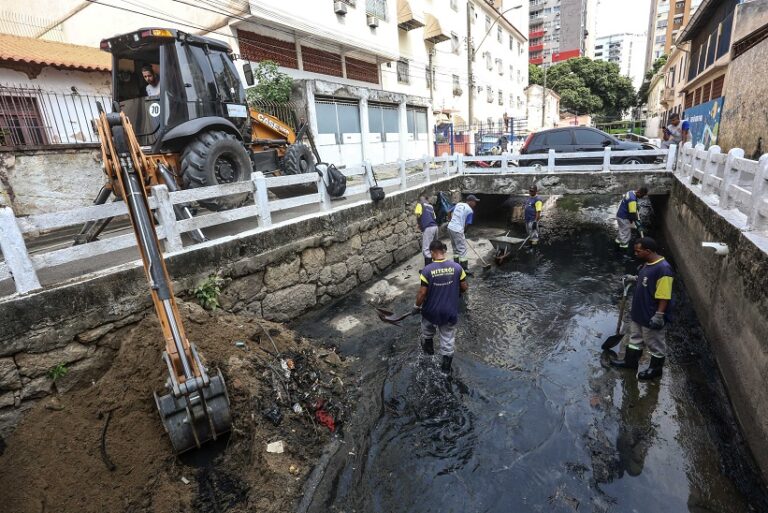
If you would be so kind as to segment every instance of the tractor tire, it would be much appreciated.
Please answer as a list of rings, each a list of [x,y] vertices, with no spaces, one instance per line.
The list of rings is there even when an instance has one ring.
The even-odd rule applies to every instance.
[[[249,180],[252,172],[252,165],[245,147],[235,136],[221,131],[207,131],[199,134],[187,145],[182,154],[181,161],[181,169],[183,185],[185,189],[209,186]],[[197,201],[202,206],[213,211],[225,210],[239,207],[249,198],[247,193],[231,195]]]
[[[282,170],[285,175],[292,175],[306,173],[315,173],[315,164],[313,155],[311,149],[307,146],[301,143],[294,143],[286,148],[285,154],[282,160]]]

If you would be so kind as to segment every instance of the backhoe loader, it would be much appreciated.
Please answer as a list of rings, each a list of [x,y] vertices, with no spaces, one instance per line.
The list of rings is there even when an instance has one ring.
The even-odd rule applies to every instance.
[[[142,152],[130,122],[124,113],[107,113],[101,110],[97,125],[104,156],[104,168],[114,192],[125,201],[150,288],[150,293],[165,341],[165,350],[161,353],[169,374],[164,394],[155,394],[155,400],[163,425],[169,436],[175,452],[181,453],[194,448],[229,431],[231,427],[231,416],[226,386],[220,371],[210,374],[194,345],[188,341],[179,313],[157,236],[145,186],[152,163]]]
[[[308,125],[302,122],[295,132],[290,124],[271,115],[248,107],[244,89],[234,64],[231,48],[221,41],[166,28],[146,28],[100,41],[101,49],[112,53],[112,111],[123,113],[136,128],[136,139],[146,162],[144,187],[164,184],[172,191],[249,180],[253,171],[261,171],[268,175],[314,173],[317,150],[302,143]],[[222,210],[240,206],[249,196],[245,193],[198,201],[199,205],[211,210]],[[75,239],[75,245],[96,240],[111,219],[86,223]],[[94,204],[104,204],[114,192],[112,180],[108,180],[96,197]],[[149,94],[143,70],[158,76],[157,87]],[[188,218],[192,215],[188,207],[175,207],[177,218]],[[200,230],[189,234],[197,241],[205,240]]]

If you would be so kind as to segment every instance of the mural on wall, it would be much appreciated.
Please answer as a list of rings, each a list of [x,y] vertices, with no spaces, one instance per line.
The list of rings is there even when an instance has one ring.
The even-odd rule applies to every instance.
[[[690,122],[690,129],[691,141],[694,146],[700,143],[708,148],[712,145],[717,144],[717,140],[719,129],[724,97],[721,97],[685,110],[683,118]]]

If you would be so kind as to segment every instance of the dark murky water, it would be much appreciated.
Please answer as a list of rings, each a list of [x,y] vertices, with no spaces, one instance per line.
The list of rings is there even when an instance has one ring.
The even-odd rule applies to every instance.
[[[381,512],[702,512],[737,513],[768,510],[768,495],[738,431],[715,366],[680,280],[676,281],[677,320],[669,330],[670,353],[662,380],[654,383],[638,383],[633,374],[601,366],[600,344],[615,328],[621,274],[635,269],[636,263],[613,249],[613,200],[598,198],[567,199],[549,203],[540,247],[472,279],[461,319],[452,379],[447,379],[438,371],[439,359],[420,355],[418,323],[412,319],[400,328],[380,324],[365,303],[374,297],[359,291],[328,309],[303,319],[294,327],[307,336],[338,344],[345,353],[359,357],[359,409],[345,428],[344,444],[332,460],[308,511]],[[399,311],[409,308],[417,291],[417,259],[386,277],[390,285],[406,290],[386,304]],[[362,323],[338,323],[339,318],[351,315]],[[480,238],[477,242],[486,254],[490,246]],[[475,233],[492,234],[500,231],[488,228]]]

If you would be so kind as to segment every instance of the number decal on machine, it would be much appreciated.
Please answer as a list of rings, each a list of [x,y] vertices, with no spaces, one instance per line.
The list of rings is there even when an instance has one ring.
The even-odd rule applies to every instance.
[[[149,105],[149,112],[150,116],[154,117],[158,117],[160,114],[160,104],[156,102]]]

